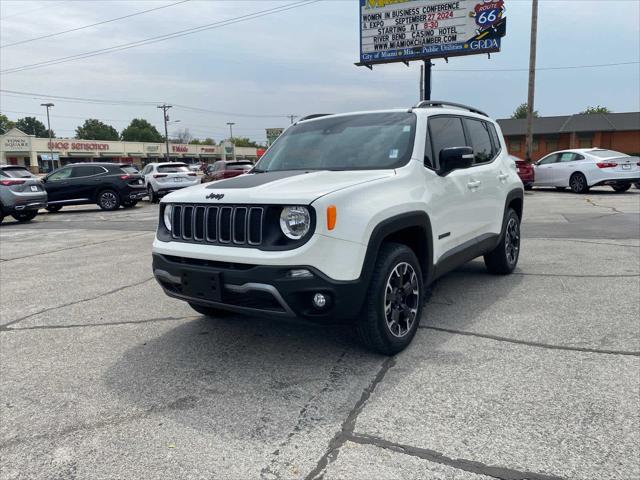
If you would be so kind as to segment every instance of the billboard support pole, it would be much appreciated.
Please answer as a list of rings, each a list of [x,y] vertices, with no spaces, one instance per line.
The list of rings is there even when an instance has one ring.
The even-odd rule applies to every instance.
[[[533,140],[533,120],[534,108],[535,86],[536,61],[537,39],[538,7],[538,0],[533,0],[532,5],[531,33],[530,42],[529,76],[526,125],[525,158],[526,162],[531,162],[531,156]]]
[[[424,97],[423,100],[431,100],[431,88],[432,68],[433,64],[432,64],[431,60],[424,60],[424,85],[423,89],[424,93]]]

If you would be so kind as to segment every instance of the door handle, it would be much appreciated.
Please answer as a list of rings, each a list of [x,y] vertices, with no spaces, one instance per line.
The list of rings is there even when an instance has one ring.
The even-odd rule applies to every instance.
[[[477,188],[481,185],[481,182],[479,181],[474,181],[467,183],[468,190],[473,190]]]
[[[504,182],[508,177],[508,174],[504,174],[502,173],[498,175],[498,178],[499,180]]]

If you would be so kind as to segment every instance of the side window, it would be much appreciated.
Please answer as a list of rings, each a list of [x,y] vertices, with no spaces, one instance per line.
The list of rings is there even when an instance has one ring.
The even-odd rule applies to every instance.
[[[546,157],[544,158],[537,163],[537,165],[545,165],[554,163],[558,162],[559,154],[553,154]]]
[[[494,150],[494,154],[496,154],[500,152],[502,148],[502,145],[500,141],[500,138],[495,127],[492,123],[488,123],[489,132],[493,142]]]
[[[473,148],[475,157],[474,164],[482,163],[490,161],[494,155],[493,147],[487,124],[482,121],[471,119],[465,119],[465,121],[470,138],[471,146]]]
[[[443,117],[440,116],[429,119],[428,125],[434,159],[437,162],[441,150],[445,148],[458,147],[462,147],[467,146],[462,122],[461,118],[449,116]]]
[[[142,175],[145,175],[149,173],[150,167],[148,164],[147,166],[145,166],[141,172]]]
[[[426,129],[425,151],[424,153],[424,166],[431,169],[435,169],[435,163],[433,157],[433,153],[431,144],[431,140],[429,132],[429,128]]]
[[[568,152],[567,152],[560,154],[559,162],[565,163],[566,162],[570,162],[576,160],[576,155],[572,153]]]
[[[585,157],[579,154],[574,154],[574,159],[573,159],[574,161],[583,160],[585,159]]]
[[[51,175],[48,179],[50,181],[57,181],[67,179],[71,177],[72,171],[71,167],[67,167],[59,170]]]
[[[100,174],[105,172],[102,167],[97,166],[85,165],[77,166],[73,167],[72,172],[73,170],[72,176],[73,178],[86,177]]]

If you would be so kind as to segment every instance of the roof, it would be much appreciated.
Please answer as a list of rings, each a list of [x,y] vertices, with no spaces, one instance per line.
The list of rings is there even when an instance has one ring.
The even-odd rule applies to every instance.
[[[609,132],[616,131],[629,131],[640,130],[640,112],[627,112],[623,113],[593,114],[579,114],[567,116],[539,117],[533,119],[533,134],[549,134],[590,132],[601,131]],[[505,136],[514,135],[526,135],[526,119],[499,119],[498,122]]]

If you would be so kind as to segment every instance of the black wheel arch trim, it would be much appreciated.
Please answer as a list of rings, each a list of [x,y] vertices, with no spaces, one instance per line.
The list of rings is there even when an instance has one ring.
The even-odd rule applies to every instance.
[[[515,188],[508,192],[505,202],[503,217],[503,222],[507,214],[509,207],[513,200],[520,200],[522,208],[520,212],[515,212],[518,214],[521,221],[523,216],[524,210],[524,188]]]

